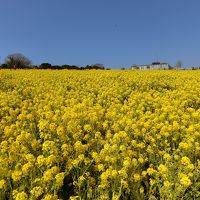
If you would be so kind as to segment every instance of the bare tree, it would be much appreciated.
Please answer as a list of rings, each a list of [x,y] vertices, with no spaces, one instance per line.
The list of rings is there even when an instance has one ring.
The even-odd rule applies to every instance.
[[[31,67],[31,60],[24,56],[23,54],[19,53],[14,53],[16,54],[11,54],[6,57],[5,62],[9,68],[27,68]]]

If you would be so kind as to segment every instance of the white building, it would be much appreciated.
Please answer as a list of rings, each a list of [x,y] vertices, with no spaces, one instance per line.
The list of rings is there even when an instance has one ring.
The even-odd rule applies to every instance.
[[[171,66],[167,63],[153,62],[152,64],[144,65],[136,65],[131,67],[131,69],[135,69],[146,70],[148,69],[153,70],[159,70],[170,69]]]

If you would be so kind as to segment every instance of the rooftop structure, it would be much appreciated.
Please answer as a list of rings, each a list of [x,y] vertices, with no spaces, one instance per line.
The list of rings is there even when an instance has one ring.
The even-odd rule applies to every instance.
[[[166,69],[170,69],[171,66],[167,63],[153,62],[152,64],[142,65],[136,65],[131,67],[131,69],[135,69],[146,70],[148,69],[153,70],[159,70]]]

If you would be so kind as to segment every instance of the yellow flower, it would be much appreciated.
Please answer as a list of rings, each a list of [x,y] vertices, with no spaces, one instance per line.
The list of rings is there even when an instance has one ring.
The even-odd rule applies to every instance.
[[[189,165],[190,163],[190,159],[187,157],[185,156],[181,158],[181,164],[184,165]]]
[[[72,161],[72,165],[75,167],[77,167],[79,165],[80,161],[77,159],[75,159]]]
[[[133,166],[137,166],[138,162],[136,158],[133,158],[131,162],[131,163]]]
[[[118,173],[117,170],[112,170],[111,174],[113,178],[114,177],[117,177]]]
[[[53,180],[54,176],[54,175],[51,170],[50,168],[49,170],[45,171],[43,175],[43,179],[45,182],[49,182]]]
[[[3,179],[1,180],[0,181],[0,189],[3,189],[5,187],[6,183],[7,182]]]
[[[113,200],[119,200],[120,198],[120,194],[113,194],[112,199]]]
[[[126,157],[123,163],[123,165],[126,169],[127,168],[131,166],[131,160],[128,156],[127,159]]]
[[[37,158],[37,164],[40,166],[45,165],[46,161],[45,157],[43,155],[39,155]]]
[[[82,183],[85,179],[85,177],[83,175],[79,177],[79,181]]]
[[[175,154],[174,157],[175,160],[179,160],[179,155]]]
[[[157,171],[152,168],[148,168],[147,171],[148,174],[151,175],[155,174],[156,172]]]
[[[101,180],[107,180],[109,175],[107,172],[103,172],[100,177],[101,177]]]
[[[80,162],[84,161],[85,157],[84,154],[80,154],[78,157],[78,159]]]
[[[183,186],[187,187],[191,185],[192,183],[188,176],[184,174],[183,174],[180,180],[180,182]]]
[[[150,185],[153,186],[156,182],[156,180],[150,178]]]
[[[194,170],[194,168],[195,168],[193,164],[188,164],[187,167],[188,170]]]
[[[17,170],[12,173],[12,177],[13,181],[17,181],[21,180],[22,176],[22,171]]]
[[[54,123],[50,123],[49,128],[51,131],[55,131],[57,128],[56,124]]]
[[[26,175],[28,174],[30,169],[31,169],[32,165],[30,162],[27,163],[22,166],[22,172],[25,176]]]
[[[144,187],[140,187],[139,191],[141,195],[142,194],[144,193]]]
[[[28,196],[25,192],[21,192],[17,194],[15,200],[28,200]]]
[[[68,199],[71,200],[75,200],[79,199],[79,196],[72,196]]]
[[[171,185],[171,183],[170,182],[166,180],[165,182],[164,180],[164,186],[165,188],[169,188]]]
[[[144,163],[144,160],[141,156],[138,160],[138,162],[142,163],[140,164]]]
[[[12,191],[12,195],[15,199],[18,193],[18,189],[17,191],[16,189]]]
[[[57,184],[60,188],[63,184],[63,182],[65,175],[65,173],[61,172],[63,173],[59,173],[55,176],[56,182],[56,186]]]
[[[39,186],[34,187],[31,191],[31,192],[36,198],[40,197],[43,193],[43,189]]]
[[[163,156],[164,159],[167,160],[171,160],[171,155],[167,153],[166,152]]]
[[[92,128],[90,124],[86,124],[85,126],[84,124],[84,130],[88,132],[89,132],[93,129]]]
[[[77,152],[82,153],[84,152],[85,148],[85,146],[80,142],[82,141],[78,141],[74,144],[74,148]]]
[[[31,154],[26,154],[26,160],[31,163],[35,162],[35,157]]]
[[[99,171],[103,171],[104,169],[104,165],[103,164],[99,164],[97,167]]]
[[[127,178],[128,176],[126,169],[122,168],[122,169],[118,171],[119,175],[124,178]]]
[[[8,149],[8,142],[6,141],[2,141],[0,144],[0,148],[2,152],[4,151],[5,153]]]
[[[122,151],[126,151],[126,146],[124,145],[120,145],[120,148],[118,148]]]
[[[56,146],[54,141],[50,141],[48,140],[44,142],[42,146],[42,150],[50,153],[51,154],[55,153],[56,149]]]
[[[190,147],[188,143],[184,142],[180,142],[179,145],[180,148],[184,149],[188,149]]]
[[[134,181],[137,182],[141,180],[141,176],[138,174],[134,174]]]
[[[45,197],[41,200],[58,200],[58,199],[57,195],[54,195],[49,194],[45,195]]]
[[[128,182],[124,180],[121,180],[121,184],[124,189],[128,189],[129,187],[128,186]]]
[[[168,169],[165,165],[161,164],[158,166],[158,171],[162,174],[166,174],[168,170]]]
[[[142,177],[146,177],[147,173],[148,175],[147,171],[142,171]]]
[[[52,155],[48,156],[45,160],[45,161],[48,166],[48,167],[52,166],[55,161],[56,163],[56,156],[55,155]]]

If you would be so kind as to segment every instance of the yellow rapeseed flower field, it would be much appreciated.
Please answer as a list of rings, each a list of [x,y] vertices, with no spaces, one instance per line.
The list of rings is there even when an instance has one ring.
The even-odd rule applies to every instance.
[[[39,70],[0,70],[0,200],[64,200],[68,199],[91,200],[121,200],[125,199],[140,200],[152,198],[167,200],[186,199],[200,199],[200,71],[179,70],[165,71],[125,71],[115,70],[102,71],[94,70],[75,71],[65,70],[61,71]]]

